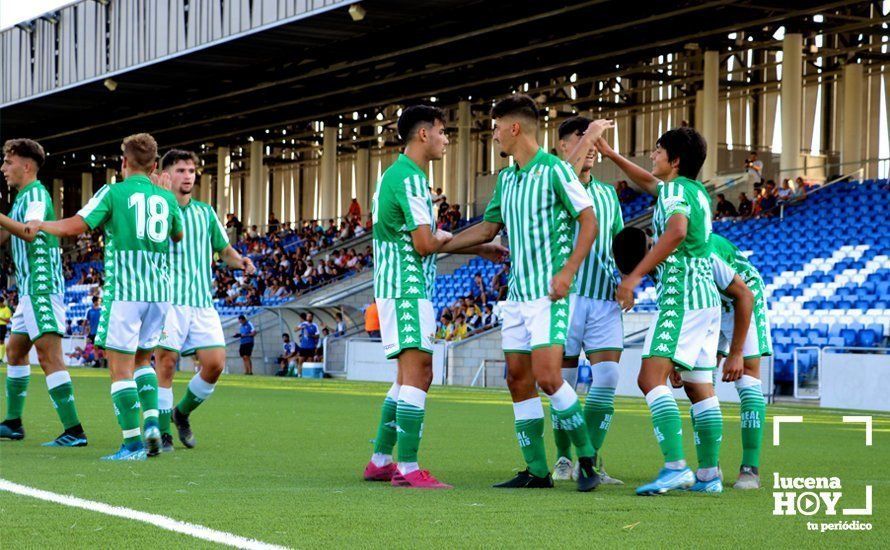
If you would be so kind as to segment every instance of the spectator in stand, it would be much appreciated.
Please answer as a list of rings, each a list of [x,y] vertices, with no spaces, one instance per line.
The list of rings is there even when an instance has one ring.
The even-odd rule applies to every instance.
[[[499,320],[497,316],[493,311],[493,305],[490,303],[486,303],[484,307],[482,318],[481,327],[483,329],[487,329],[499,325]]]
[[[511,265],[509,260],[506,260],[498,272],[492,277],[491,284],[492,295],[493,295],[496,301],[502,301],[506,299],[508,287],[508,283]]]
[[[87,311],[86,318],[89,328],[89,336],[95,339],[98,331],[98,327],[101,316],[101,299],[97,296],[92,297],[92,307]]]
[[[751,216],[753,212],[753,204],[744,191],[739,194],[738,213],[739,217],[743,218],[747,218]]]
[[[258,239],[259,235],[258,226],[256,225],[251,225],[251,226],[247,233],[247,237],[254,240]]]
[[[365,326],[365,330],[370,338],[380,338],[381,334],[380,329],[380,321],[376,301],[372,300],[365,310],[364,314]]]
[[[272,211],[269,216],[267,227],[267,235],[273,235],[277,234],[281,226],[281,222],[277,218]]]
[[[439,186],[432,195],[432,201],[434,205],[441,207],[443,203],[447,205],[447,198],[443,192],[443,189]]]
[[[453,318],[452,315],[449,311],[444,311],[441,316],[439,323],[439,327],[435,335],[436,339],[450,341],[454,330]]]
[[[358,221],[360,222],[362,214],[362,210],[357,198],[353,197],[349,206],[347,213],[350,221]]]
[[[473,284],[470,291],[472,297],[475,303],[480,304],[484,304],[488,302],[487,294],[481,273],[477,272],[474,276]]]
[[[718,193],[717,198],[716,212],[713,220],[717,220],[725,218],[734,218],[738,216],[738,213],[734,205],[726,199],[724,193]]]
[[[804,182],[802,177],[798,176],[796,179],[796,185],[792,195],[792,202],[799,202],[807,198],[807,186]]]
[[[770,181],[761,189],[760,198],[754,213],[764,217],[772,217],[776,215],[775,207],[777,206],[777,196],[774,182]]]
[[[617,184],[616,189],[620,203],[629,203],[636,199],[639,194],[631,188],[625,180],[620,180]]]
[[[453,328],[451,334],[451,341],[459,341],[467,337],[469,329],[464,313],[459,313],[455,318]]]
[[[350,239],[353,235],[353,231],[351,225],[346,221],[342,221],[340,225],[339,238],[340,241],[344,241]]]
[[[763,165],[762,161],[758,160],[758,156],[756,151],[751,151],[748,156],[745,162],[745,170],[748,183],[755,184],[755,186],[759,187],[763,180]]]
[[[234,213],[228,213],[227,216],[226,229],[234,229],[235,240],[237,241],[240,237],[243,230],[243,223],[236,217]]]
[[[781,188],[777,192],[777,197],[780,203],[785,203],[790,202],[793,196],[793,191],[790,186],[790,180],[787,178],[783,180]]]

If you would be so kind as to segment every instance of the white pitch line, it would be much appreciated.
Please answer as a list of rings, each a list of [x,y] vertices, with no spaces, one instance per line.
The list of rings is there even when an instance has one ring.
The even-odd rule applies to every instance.
[[[126,519],[144,522],[153,526],[205,540],[237,548],[251,550],[287,550],[287,547],[270,544],[225,532],[215,530],[202,526],[177,520],[164,516],[111,505],[99,502],[87,500],[72,496],[59,494],[18,484],[4,479],[0,479],[0,491],[5,491],[63,505],[97,512]]]

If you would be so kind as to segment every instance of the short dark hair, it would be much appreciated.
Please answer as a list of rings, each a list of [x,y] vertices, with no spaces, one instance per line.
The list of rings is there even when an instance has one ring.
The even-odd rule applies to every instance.
[[[282,336],[285,337],[289,338],[290,336],[289,334],[285,332],[286,333],[282,333]]]
[[[199,163],[199,158],[194,152],[180,149],[171,149],[165,153],[161,160],[161,171],[171,166],[180,161],[192,161],[197,166]]]
[[[36,141],[26,138],[8,139],[4,144],[3,151],[4,155],[12,155],[33,160],[39,169],[44,165],[46,155],[43,147]]]
[[[437,120],[441,122],[444,126],[447,121],[447,117],[444,111],[440,108],[429,105],[415,105],[403,109],[402,113],[399,117],[397,124],[397,128],[399,136],[404,143],[407,143],[414,135],[420,125],[425,124],[434,125]]]
[[[612,248],[613,255],[615,259],[617,267],[621,273],[628,274],[632,272],[642,260],[647,251],[647,235],[642,229],[635,227],[626,227],[617,233],[613,239]]]
[[[98,303],[99,299],[99,297],[98,296],[94,296],[92,299],[92,303],[94,304]]]
[[[527,118],[537,123],[539,117],[537,104],[530,96],[523,94],[514,94],[496,103],[489,112],[492,119],[497,119],[512,115]]]
[[[246,317],[243,314],[238,316],[238,320],[242,320],[246,321]]]
[[[560,140],[564,139],[571,135],[582,135],[587,129],[591,122],[591,120],[582,116],[574,116],[563,121],[558,128],[558,136]]]
[[[692,128],[688,127],[679,127],[666,132],[657,140],[656,144],[662,147],[666,152],[670,161],[679,159],[679,165],[678,172],[680,176],[695,179],[701,169],[707,155],[707,144],[702,135]]]

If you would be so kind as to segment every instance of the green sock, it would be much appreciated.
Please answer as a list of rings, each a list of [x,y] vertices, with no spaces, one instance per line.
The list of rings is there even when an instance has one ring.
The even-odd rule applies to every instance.
[[[129,447],[137,444],[141,445],[140,414],[140,405],[136,382],[132,380],[123,380],[112,383],[112,400],[116,417],[121,428],[125,446]]]
[[[392,399],[389,395],[385,398],[382,407],[380,420],[374,445],[374,453],[386,455],[391,455],[397,440],[396,422],[397,412],[397,401]]]
[[[576,399],[574,403],[566,409],[561,411],[556,411],[562,430],[566,432],[569,437],[576,448],[578,457],[592,457],[596,454],[591,442],[590,437],[580,402]]]
[[[646,395],[646,400],[650,409],[655,435],[664,457],[665,462],[673,462],[684,460],[684,456],[682,436],[682,425],[678,406],[668,386],[657,386]]]
[[[553,431],[557,452],[557,458],[564,457],[570,459],[572,458],[571,450],[572,442],[569,433],[563,429],[557,413],[551,404],[551,416]]]
[[[158,391],[158,379],[154,369],[150,366],[144,366],[136,369],[134,375],[139,399],[143,413],[145,428],[154,427],[158,427],[159,422]]]
[[[743,452],[741,464],[759,468],[763,431],[766,415],[766,407],[762,392],[762,386],[760,380],[749,376],[744,376],[736,384],[741,403],[740,415],[741,419],[741,432]]]
[[[194,410],[210,397],[215,388],[215,383],[210,383],[205,381],[201,378],[200,373],[196,373],[189,382],[186,392],[176,407],[180,413],[187,415],[191,414]]]
[[[63,426],[66,430],[80,424],[76,410],[73,386],[70,375],[67,371],[59,371],[46,376],[46,381],[50,398]]]
[[[535,418],[537,419],[519,420],[515,420],[515,428],[520,448],[530,473],[539,477],[546,477],[549,473],[549,467],[547,463],[545,446],[543,437],[544,425],[544,418]]]
[[[601,448],[611,423],[614,413],[614,408],[615,388],[611,387],[590,387],[585,400],[584,411],[585,420],[592,445],[597,453]]]
[[[158,408],[159,412],[158,419],[158,426],[162,434],[172,435],[171,426],[171,416],[173,405],[173,392],[172,387],[166,387],[158,386]]]
[[[717,397],[710,397],[693,405],[692,411],[696,451],[699,468],[717,468],[719,460],[719,453],[722,439],[723,425],[722,414]]]
[[[6,389],[7,405],[6,420],[20,419],[22,415],[30,377],[30,365],[18,366],[10,366],[7,367]]]
[[[398,463],[417,463],[418,451],[422,436],[425,411],[425,402],[426,392],[415,387],[409,386],[402,386],[400,390],[396,410]]]

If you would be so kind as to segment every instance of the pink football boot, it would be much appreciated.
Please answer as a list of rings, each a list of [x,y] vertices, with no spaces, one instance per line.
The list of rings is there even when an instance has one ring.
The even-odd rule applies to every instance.
[[[366,481],[391,481],[398,472],[395,463],[390,463],[382,467],[376,466],[373,462],[369,462],[365,468],[363,476]]]
[[[392,485],[395,487],[418,488],[425,489],[449,489],[453,486],[438,481],[428,470],[417,470],[405,475],[403,475],[396,470],[392,477]]]

